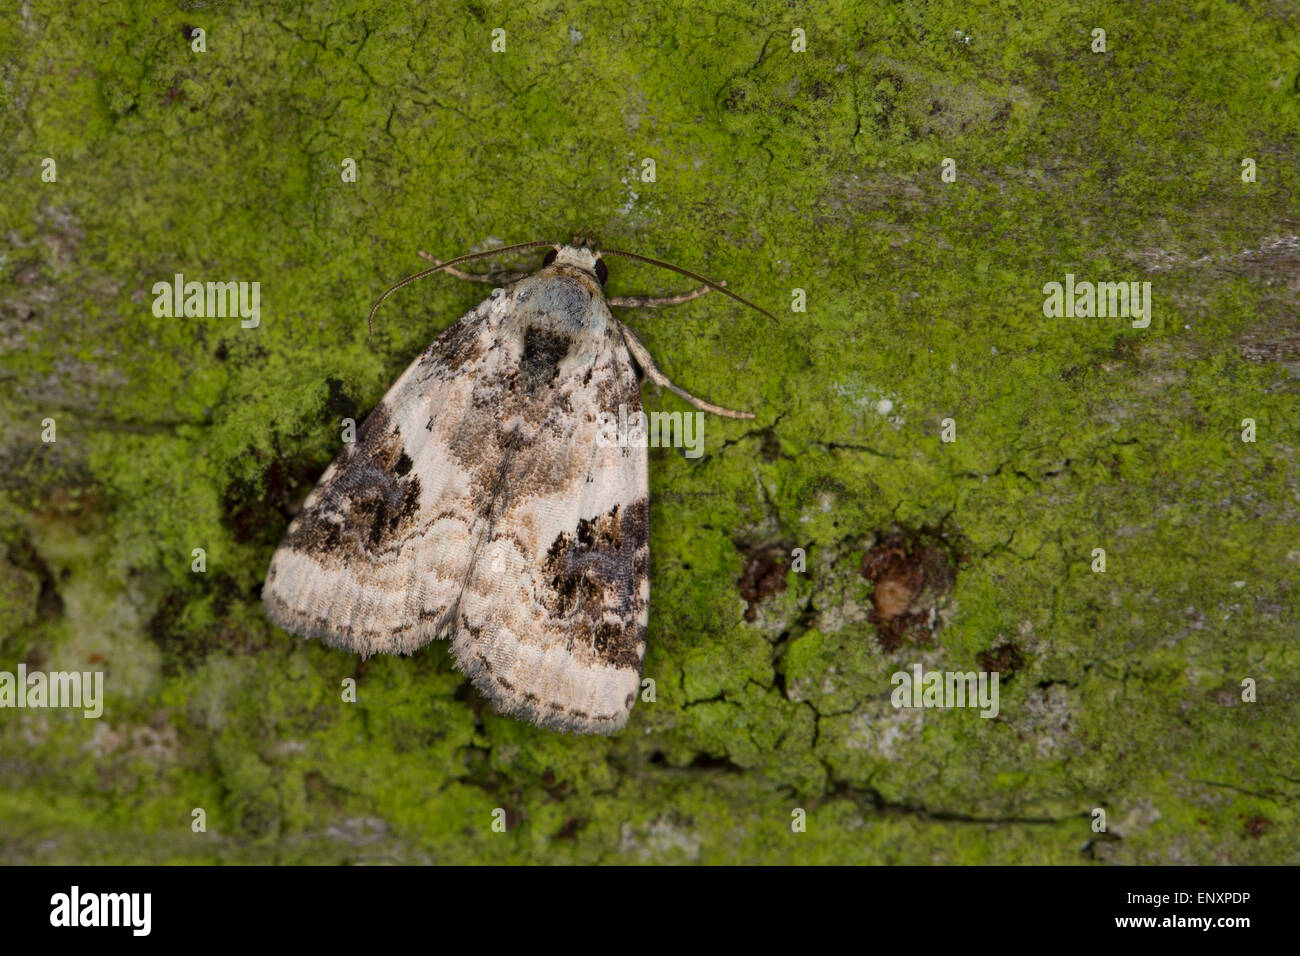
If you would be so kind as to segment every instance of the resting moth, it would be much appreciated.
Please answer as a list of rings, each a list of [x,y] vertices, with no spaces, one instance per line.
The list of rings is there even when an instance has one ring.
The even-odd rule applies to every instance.
[[[361,654],[413,652],[435,638],[449,638],[454,663],[500,711],[561,732],[610,733],[624,726],[640,689],[649,612],[647,450],[598,440],[598,414],[625,406],[630,417],[640,410],[641,377],[669,388],[701,409],[729,417],[753,418],[697,400],[668,381],[631,330],[611,314],[610,305],[656,305],[682,301],[714,288],[745,303],[731,291],[683,269],[614,250],[536,241],[455,259],[399,282],[378,301],[415,279],[445,269],[462,278],[479,278],[451,268],[471,257],[551,245],[541,269],[505,285],[443,332],[402,374],[318,481],[273,556],[262,593],[267,615],[283,629]],[[706,283],[693,293],[664,299],[604,296],[605,255],[619,255],[661,265]]]

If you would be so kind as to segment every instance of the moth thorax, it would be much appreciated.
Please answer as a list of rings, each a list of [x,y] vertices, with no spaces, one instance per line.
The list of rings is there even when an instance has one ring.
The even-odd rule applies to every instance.
[[[595,280],[566,266],[549,275],[537,278],[537,286],[531,297],[532,315],[529,324],[534,327],[545,327],[572,335],[597,333],[603,325],[605,309],[602,292]]]

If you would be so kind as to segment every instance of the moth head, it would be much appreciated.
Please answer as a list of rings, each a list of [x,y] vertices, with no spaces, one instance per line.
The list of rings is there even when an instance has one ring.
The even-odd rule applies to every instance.
[[[556,265],[573,267],[596,279],[599,285],[603,287],[608,276],[608,269],[598,251],[585,245],[561,245],[549,251],[543,261],[543,268]]]

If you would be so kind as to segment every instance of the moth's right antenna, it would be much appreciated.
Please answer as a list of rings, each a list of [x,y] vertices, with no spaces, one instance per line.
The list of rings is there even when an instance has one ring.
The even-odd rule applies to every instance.
[[[602,255],[612,255],[646,263],[673,271],[691,278],[704,284],[767,316],[775,322],[779,322],[775,316],[753,303],[733,292],[721,284],[689,270],[658,260],[631,252],[603,248],[598,251]]]
[[[538,240],[467,254],[442,263],[405,278],[389,288],[381,295],[372,307],[368,316],[368,333],[373,334],[373,318],[380,305],[392,294],[410,283],[457,264],[479,258],[545,246],[558,249],[560,244],[552,241]]]

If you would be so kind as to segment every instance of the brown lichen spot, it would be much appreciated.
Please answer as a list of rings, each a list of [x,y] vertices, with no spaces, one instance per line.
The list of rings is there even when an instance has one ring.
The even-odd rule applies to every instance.
[[[65,612],[65,606],[58,588],[59,582],[52,570],[29,537],[21,533],[10,546],[7,553],[9,562],[16,568],[34,577],[38,585],[35,602],[31,609],[40,620],[49,621],[61,618]]]
[[[1300,294],[1300,239],[1293,235],[1269,237],[1260,241],[1259,248],[1248,251],[1241,256],[1241,272],[1250,278],[1262,281],[1280,293]]]
[[[319,474],[319,467],[307,458],[290,457],[270,459],[266,464],[258,481],[241,478],[231,482],[223,492],[223,508],[226,522],[236,542],[272,545],[278,541],[293,509],[309,491]],[[250,451],[252,455],[261,457],[261,453]]]
[[[338,421],[344,418],[350,418],[355,419],[357,414],[357,403],[345,390],[345,383],[335,377],[329,377],[324,381],[327,388],[327,395],[322,412],[322,418],[327,421]]]
[[[779,438],[774,429],[768,429],[763,432],[760,453],[763,460],[768,463],[774,463],[783,457],[783,450]]]
[[[1245,831],[1247,835],[1254,839],[1260,839],[1271,826],[1271,821],[1261,816],[1257,816],[1247,820],[1245,824]]]
[[[255,654],[269,648],[274,639],[270,630],[250,628],[244,623],[238,610],[246,606],[250,595],[235,578],[210,569],[208,574],[192,575],[192,582],[185,589],[167,591],[146,624],[146,633],[161,653],[161,672],[168,678],[199,668],[211,653]],[[190,619],[194,606],[203,606],[202,617],[214,617],[209,623],[195,625]]]
[[[1295,362],[1300,359],[1300,334],[1283,335],[1279,336],[1246,338],[1242,343],[1242,355],[1253,362]]]
[[[571,795],[573,788],[570,780],[557,781],[554,771],[548,768],[543,773],[540,781],[551,801],[561,802]]]
[[[575,841],[578,833],[587,826],[588,821],[586,819],[577,817],[569,817],[556,834],[556,840]]]
[[[1279,382],[1277,387],[1292,392],[1297,390],[1296,378],[1300,378],[1300,331],[1297,331],[1294,316],[1294,305],[1288,302],[1262,306],[1266,316],[1244,331],[1238,340],[1239,349],[1244,358],[1257,364],[1277,364],[1291,373],[1290,381]]]
[[[757,620],[757,607],[760,602],[771,595],[785,592],[787,588],[788,550],[779,545],[750,548],[738,584],[739,593],[748,604],[744,616],[746,621],[752,622]]]
[[[999,672],[1001,682],[1005,683],[1011,680],[1015,673],[1024,666],[1024,657],[1015,643],[1010,641],[1005,641],[975,655],[977,662],[985,672]]]
[[[1001,131],[1005,129],[1008,121],[1012,114],[1013,108],[1013,102],[1007,101],[991,116],[990,125],[991,129],[995,131]]]
[[[323,774],[317,771],[310,771],[303,775],[303,782],[306,799],[309,805],[318,806],[326,806],[336,809],[341,809],[346,806],[346,801],[349,796],[349,791],[345,788],[335,784]]]
[[[954,553],[955,549],[937,530],[924,528],[917,531],[896,528],[877,538],[876,544],[865,553],[860,573],[874,583],[873,608],[868,618],[876,628],[881,647],[889,652],[900,646],[905,639],[920,643],[929,639],[938,625],[937,611],[955,583],[959,559]]]
[[[747,95],[745,90],[740,85],[735,85],[730,88],[722,99],[722,107],[729,112],[737,112],[744,111],[746,107]]]
[[[18,286],[33,286],[41,280],[43,273],[42,265],[39,261],[34,260],[18,264],[13,274],[13,280]]]

